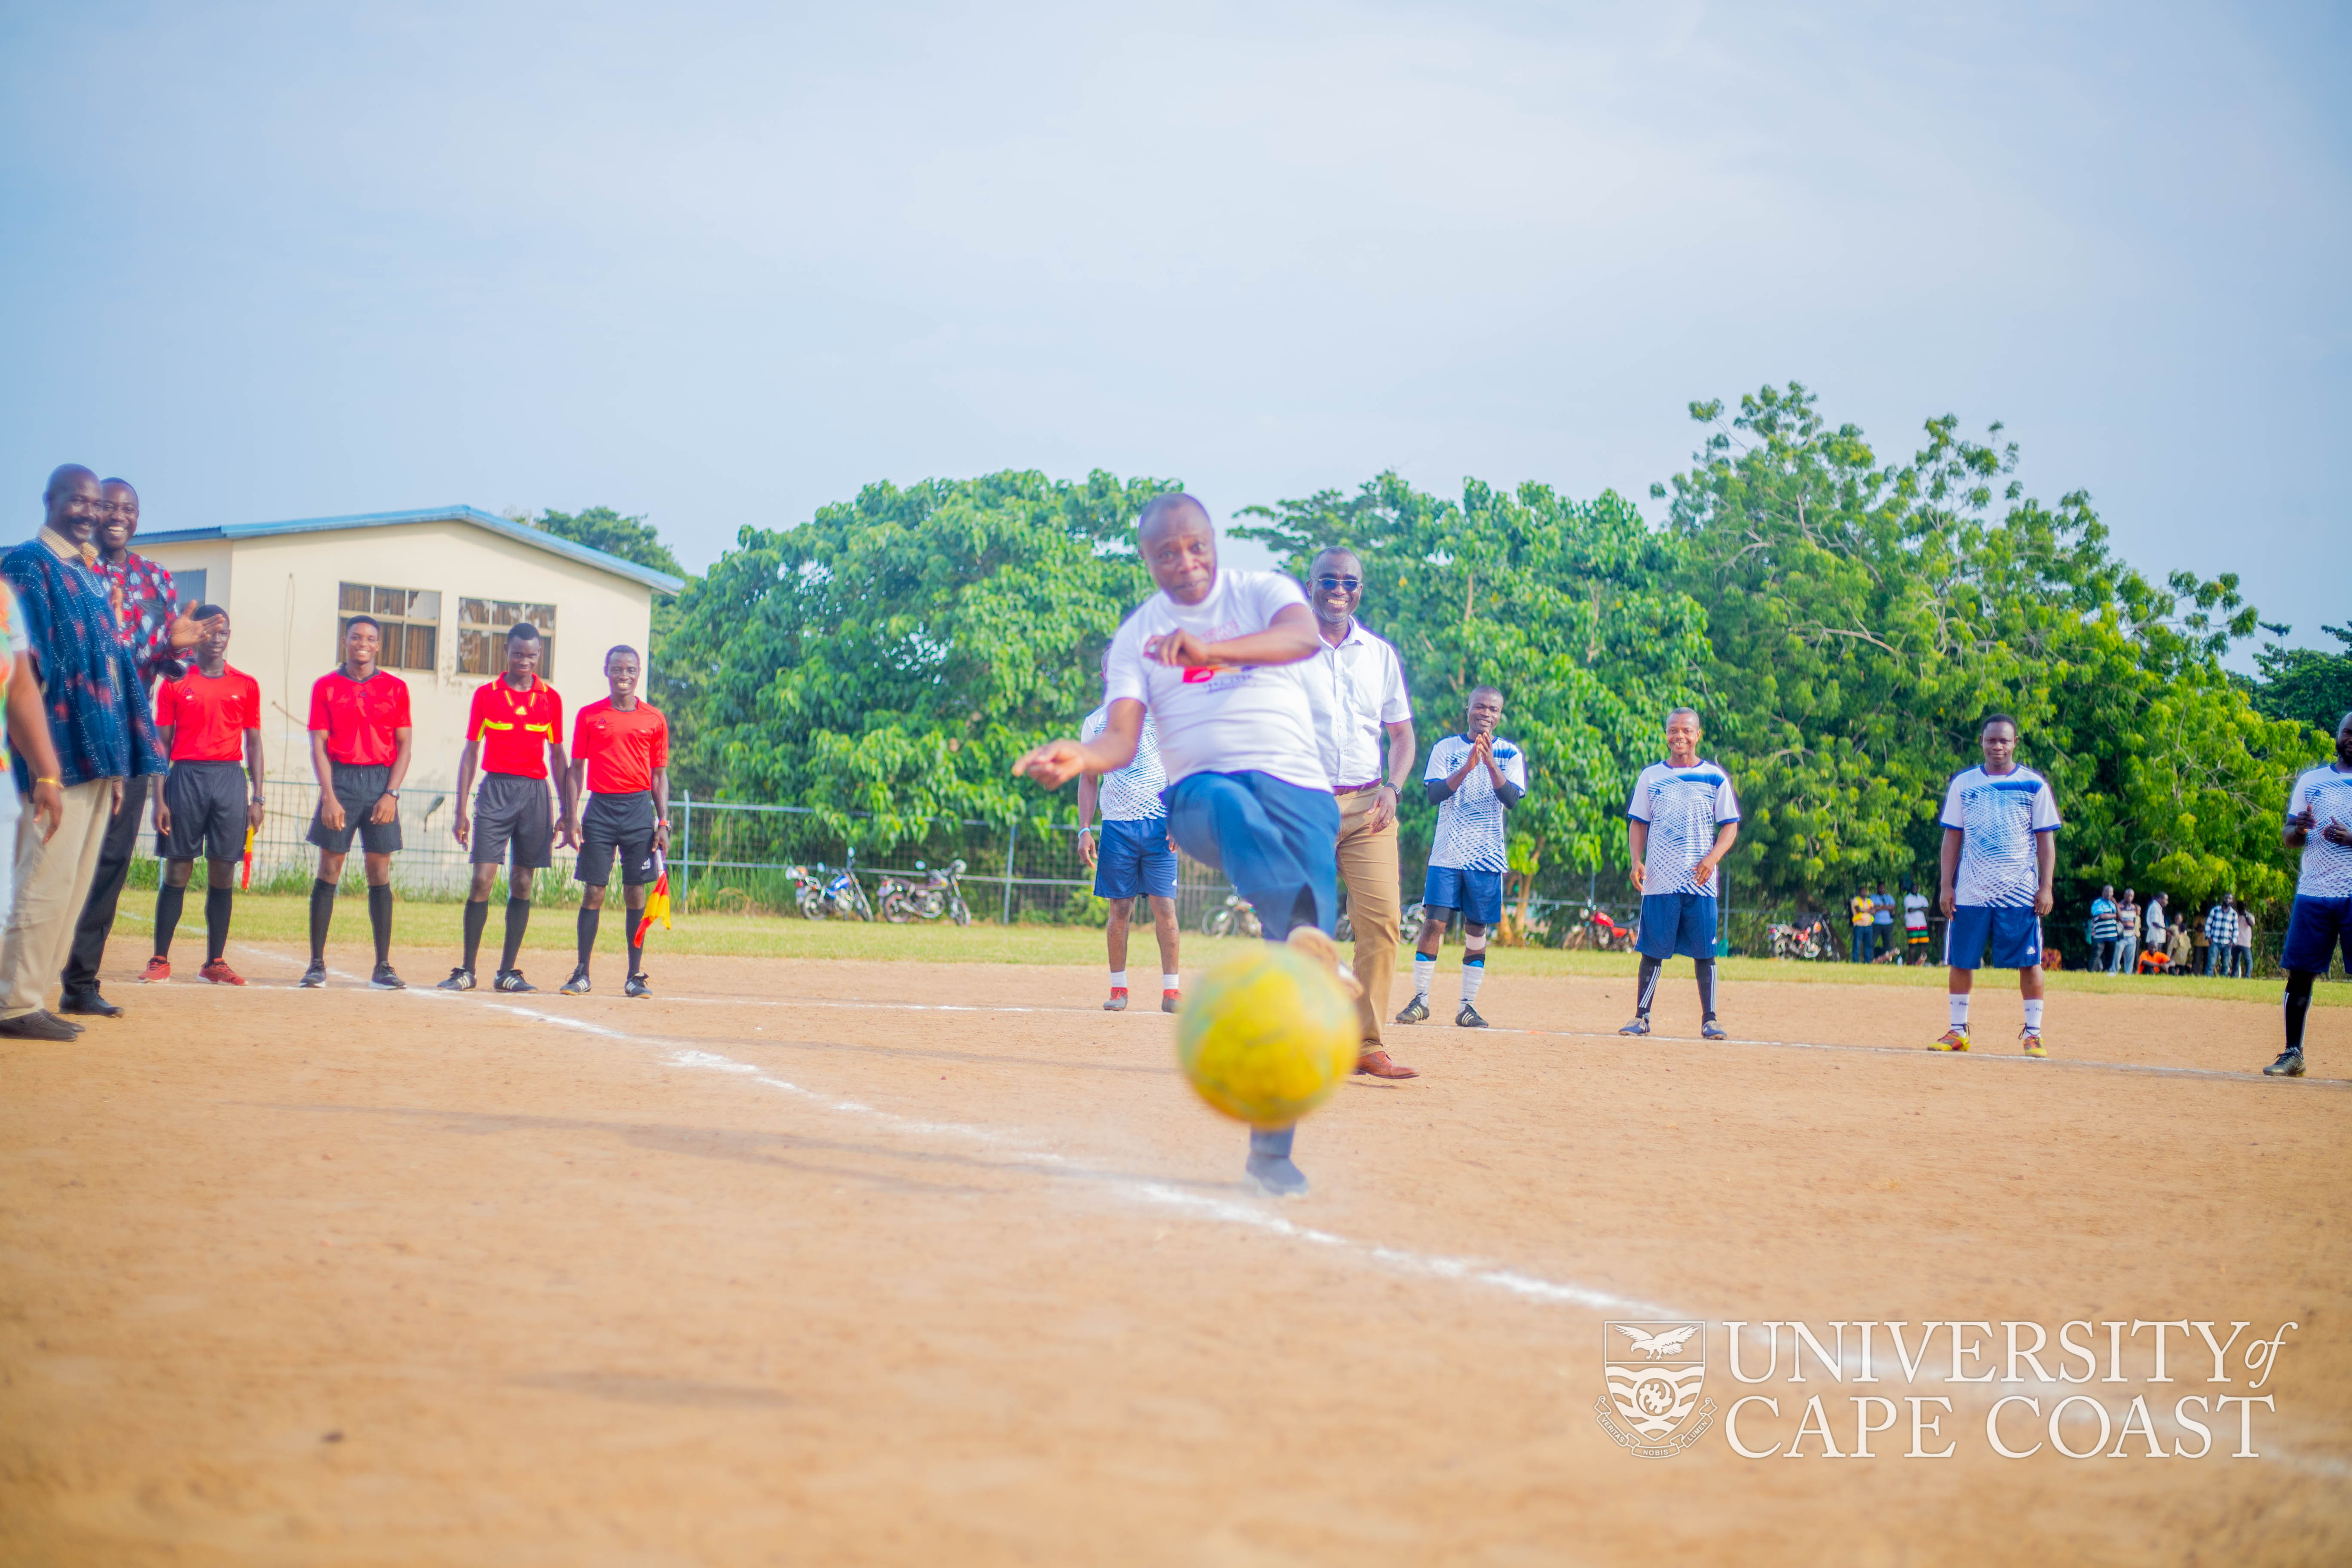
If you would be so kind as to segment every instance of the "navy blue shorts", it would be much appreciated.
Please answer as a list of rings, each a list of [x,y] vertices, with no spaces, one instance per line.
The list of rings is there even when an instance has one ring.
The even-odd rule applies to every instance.
[[[1296,926],[1312,925],[1329,933],[1336,917],[1339,806],[1331,792],[1297,785],[1254,770],[1235,773],[1197,773],[1184,778],[1164,791],[1169,835],[1189,856],[1223,873],[1258,912],[1265,939],[1280,942]]]
[[[1958,905],[1947,927],[1947,964],[1951,968],[1972,971],[1984,966],[2019,970],[2039,966],[2042,963],[2040,919],[2032,907],[1997,907]]]
[[[1424,909],[1459,910],[1465,921],[1492,928],[1500,923],[1503,900],[1503,872],[1441,867],[1431,865],[1426,871],[1423,902]]]
[[[2297,896],[2293,902],[2281,967],[2317,974],[2327,973],[2336,949],[2342,949],[2347,972],[2352,972],[2352,898],[2326,899]]]
[[[1104,818],[1100,823],[1094,890],[1097,896],[1116,900],[1143,896],[1174,898],[1177,886],[1176,857],[1170,846],[1166,818],[1123,820]]]
[[[1679,956],[1699,959],[1714,957],[1717,929],[1717,901],[1715,896],[1686,891],[1672,894],[1643,896],[1636,950],[1645,956],[1659,959]]]

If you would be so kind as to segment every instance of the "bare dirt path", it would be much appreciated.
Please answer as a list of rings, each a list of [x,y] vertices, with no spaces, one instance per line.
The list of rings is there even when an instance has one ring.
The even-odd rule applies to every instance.
[[[1728,994],[1727,1021],[1746,1044],[1698,1044],[1685,981],[1667,984],[1656,1039],[1623,1042],[1624,981],[1496,975],[1480,999],[1496,1031],[1398,1030],[1395,1050],[1428,1075],[1402,1086],[1354,1081],[1299,1137],[1314,1194],[1277,1205],[1242,1190],[1240,1131],[1200,1109],[1169,1068],[1171,1019],[1101,1013],[1091,970],[671,958],[656,1001],[290,992],[292,957],[250,953],[247,990],[125,987],[135,1014],[67,1047],[0,1048],[0,1556],[37,1563],[1653,1563],[1686,1552],[1717,1562],[2342,1561],[2352,1554],[2352,1351],[2345,1237],[2352,1216],[2352,1009],[2315,1011],[2310,1051],[2326,1080],[2267,1082],[2272,1009],[2158,996],[2074,996],[2052,1006],[2053,1062],[2014,1058],[2015,997],[1979,1001],[1980,1057],[1927,1057],[1940,1001],[1899,988],[1747,985]],[[1748,1443],[1786,1442],[1812,1393],[1851,1450],[1855,1386],[1736,1384],[1721,1363],[1724,1321],[2194,1320],[2293,1323],[2246,1461],[2232,1415],[2207,1458],[1998,1459],[1984,1442],[1985,1391],[1922,1373],[1876,1392],[1951,1397],[1952,1460],[1906,1459],[1906,1424],[1864,1458],[1740,1459],[1717,1429],[1669,1461],[1622,1454],[1593,1416],[1610,1318],[1708,1320],[1712,1397],[1777,1396],[1742,1418]],[[2142,1333],[2110,1403],[2144,1390],[2167,1415],[2209,1357],[2153,1385]]]

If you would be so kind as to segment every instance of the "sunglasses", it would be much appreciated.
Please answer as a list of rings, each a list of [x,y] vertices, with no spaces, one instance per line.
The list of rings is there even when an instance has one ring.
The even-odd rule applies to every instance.
[[[1316,578],[1316,586],[1324,591],[1344,590],[1354,593],[1361,587],[1361,579],[1353,576],[1346,577],[1326,575]]]

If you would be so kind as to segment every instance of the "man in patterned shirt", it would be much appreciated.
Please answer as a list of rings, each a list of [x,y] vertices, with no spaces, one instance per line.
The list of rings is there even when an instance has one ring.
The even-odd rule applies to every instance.
[[[2209,910],[2203,929],[2208,942],[2204,971],[2207,975],[2227,977],[2235,964],[2231,952],[2235,944],[2240,916],[2232,895],[2225,893],[2218,896]]]
[[[192,644],[174,645],[172,628],[182,620],[170,572],[129,548],[140,526],[140,498],[129,481],[117,478],[102,481],[105,511],[92,538],[99,550],[93,565],[116,610],[119,640],[130,654],[152,705],[158,681],[180,678],[185,668],[180,654]],[[81,908],[63,974],[62,1012],[113,1016],[123,1010],[100,994],[99,972],[152,792],[160,793],[160,779],[137,773],[125,779],[121,804],[109,824],[89,895]]]
[[[1503,694],[1493,686],[1478,686],[1469,694],[1465,731],[1441,740],[1432,749],[1423,780],[1427,798],[1440,809],[1425,878],[1423,928],[1414,961],[1415,995],[1394,1021],[1412,1025],[1429,1018],[1428,996],[1444,930],[1458,912],[1464,921],[1465,947],[1457,1027],[1488,1027],[1473,1004],[1483,982],[1487,935],[1502,916],[1502,877],[1506,869],[1506,814],[1527,792],[1524,753],[1496,733],[1504,706]]]
[[[2346,713],[2336,729],[2334,760],[2302,773],[2291,790],[2284,833],[2285,847],[2301,852],[2302,861],[2281,963],[2286,973],[2284,1000],[2285,1048],[2264,1071],[2268,1076],[2305,1076],[2302,1041],[2315,979],[2328,971],[2339,947],[2348,972],[2352,972],[2352,712]]]
[[[1941,907],[1946,916],[1950,1027],[1929,1049],[1965,1052],[1970,1047],[1968,1023],[1974,971],[1985,962],[1989,944],[1993,966],[2018,969],[2025,1018],[2021,1037],[2026,1056],[2046,1057],[2042,1036],[2044,988],[2040,918],[2053,907],[2056,832],[2062,824],[2045,778],[2015,762],[2019,729],[2011,717],[1996,713],[1980,728],[1981,763],[1953,777],[1942,809]]]
[[[1174,1014],[1181,1004],[1179,968],[1180,939],[1176,913],[1177,862],[1161,794],[1166,783],[1153,718],[1146,711],[1133,762],[1099,777],[1081,773],[1077,795],[1078,849],[1082,860],[1095,870],[1095,895],[1109,900],[1107,937],[1110,993],[1104,1010],[1124,1011],[1129,1002],[1126,963],[1134,900],[1148,899],[1161,962],[1161,1011]],[[1108,728],[1108,702],[1088,714],[1080,726],[1080,743],[1095,741]],[[1099,847],[1089,825],[1098,805],[1102,818]]]
[[[1697,712],[1683,707],[1666,716],[1668,759],[1645,768],[1635,784],[1627,810],[1631,876],[1643,899],[1637,949],[1642,954],[1637,989],[1637,1016],[1619,1033],[1637,1037],[1650,1034],[1649,1016],[1664,960],[1687,955],[1695,964],[1705,1039],[1727,1037],[1717,1018],[1716,945],[1718,930],[1717,868],[1736,842],[1741,812],[1726,771],[1698,755],[1702,729]]]

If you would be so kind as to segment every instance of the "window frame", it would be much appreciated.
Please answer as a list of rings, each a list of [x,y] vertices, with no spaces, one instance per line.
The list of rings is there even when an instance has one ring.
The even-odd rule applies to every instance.
[[[339,580],[335,658],[340,663],[350,622],[362,614],[377,622],[383,635],[379,668],[413,673],[438,673],[442,591]],[[425,645],[421,662],[410,657],[416,647],[416,634],[422,634]],[[366,598],[365,607],[352,601],[354,593]],[[397,596],[397,609],[389,596]],[[429,607],[430,614],[418,613]]]

